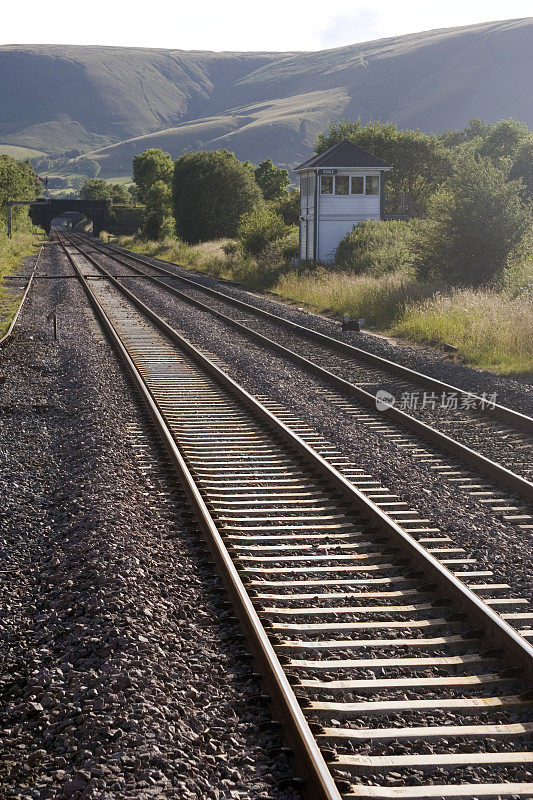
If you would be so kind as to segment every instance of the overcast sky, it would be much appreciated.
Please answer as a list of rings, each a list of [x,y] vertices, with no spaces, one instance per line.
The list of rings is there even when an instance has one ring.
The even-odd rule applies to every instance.
[[[174,0],[128,0],[92,0],[82,3],[62,0],[52,3],[34,0],[25,0],[25,3],[7,2],[2,5],[1,43],[61,43],[219,50],[315,50],[385,37],[438,28],[466,25],[495,20],[525,17],[531,14],[531,0],[509,0],[503,6],[494,0],[448,0],[443,4],[425,0],[382,0],[379,4],[365,0],[310,0],[306,3],[282,0],[254,3],[249,0],[209,0],[179,3]]]

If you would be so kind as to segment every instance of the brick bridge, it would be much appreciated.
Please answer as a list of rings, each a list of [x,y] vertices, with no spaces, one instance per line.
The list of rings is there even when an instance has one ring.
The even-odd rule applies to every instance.
[[[79,212],[93,222],[93,233],[96,237],[107,225],[109,218],[108,214],[109,202],[102,200],[84,200],[64,198],[52,199],[47,198],[38,200],[30,205],[30,216],[34,224],[43,228],[49,235],[52,220],[65,212]]]

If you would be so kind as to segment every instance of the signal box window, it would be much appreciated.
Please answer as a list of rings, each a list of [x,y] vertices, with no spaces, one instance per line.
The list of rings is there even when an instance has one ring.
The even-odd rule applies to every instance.
[[[349,176],[341,176],[337,175],[335,182],[335,195],[349,195]]]
[[[324,194],[329,194],[329,195],[333,194],[333,176],[327,175],[321,175],[321,193]]]
[[[366,195],[379,195],[379,176],[366,176]]]
[[[351,180],[351,194],[358,194],[362,195],[364,192],[364,178],[361,176],[353,176]]]

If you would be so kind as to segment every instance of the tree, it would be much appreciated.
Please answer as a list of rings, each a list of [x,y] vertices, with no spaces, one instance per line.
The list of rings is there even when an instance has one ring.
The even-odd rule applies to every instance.
[[[265,200],[274,200],[287,194],[287,188],[290,183],[289,174],[287,170],[275,166],[270,158],[261,162],[254,172],[255,179],[263,194]]]
[[[298,225],[300,217],[300,189],[295,189],[294,191],[286,193],[281,197],[271,202],[270,206],[283,220],[288,225]]]
[[[90,158],[84,157],[80,157],[74,162],[76,170],[90,177],[96,177],[99,175],[101,168],[99,163],[95,160]]]
[[[131,200],[131,196],[126,186],[117,183],[115,184],[110,184],[111,200],[112,204],[125,205],[129,204]]]
[[[84,200],[105,200],[111,203],[112,199],[112,188],[106,181],[100,178],[87,178],[81,186],[79,193],[80,198]]]
[[[6,155],[0,155],[0,212],[3,219],[7,219],[7,210],[4,204],[10,200],[32,200],[42,192],[41,185],[37,179],[30,161],[18,161]],[[12,207],[12,213],[14,219],[27,213],[27,209],[19,207]]]
[[[235,236],[240,217],[246,212],[261,204],[262,194],[249,169],[231,153],[225,150],[193,152],[183,155],[175,161],[173,184],[173,202],[177,234],[190,243],[217,238]]]
[[[145,219],[143,231],[146,236],[151,239],[158,240],[161,236],[163,230],[173,228],[172,219],[172,194],[171,187],[164,180],[159,180],[154,183],[147,192],[145,203]]]
[[[454,147],[469,142],[478,137],[483,141],[489,134],[493,126],[478,118],[473,118],[464,129],[456,130],[446,129],[440,137],[439,137],[446,147]]]
[[[506,119],[500,121],[490,129],[479,150],[480,155],[484,157],[488,157],[495,161],[502,158],[515,159],[521,145],[527,140],[531,138],[531,135],[526,124],[513,119]]]
[[[138,200],[143,203],[146,201],[146,197],[151,187],[158,181],[162,181],[166,183],[170,186],[173,172],[173,163],[171,155],[162,151],[154,148],[146,150],[133,158],[133,176]]]
[[[533,136],[523,143],[518,152],[515,160],[509,174],[510,179],[514,180],[521,179],[525,187],[524,193],[526,197],[533,198]]]
[[[529,213],[521,198],[522,184],[518,181],[508,181],[505,173],[494,164],[491,159],[465,153],[457,163],[455,173],[449,180],[445,188],[435,195],[430,206],[431,223],[420,245],[417,261],[418,274],[421,279],[436,279],[449,284],[475,286],[490,284],[504,272],[510,252],[519,245],[529,228]]]
[[[430,195],[450,176],[452,170],[450,155],[438,137],[425,134],[418,130],[410,130],[400,131],[395,124],[372,121],[364,126],[359,118],[357,121],[341,121],[330,126],[328,133],[319,133],[316,141],[315,152],[319,153],[346,138],[392,165],[392,170],[387,174],[385,184],[385,211],[390,212],[398,212],[403,194],[408,196],[412,208],[419,213],[425,212]]]

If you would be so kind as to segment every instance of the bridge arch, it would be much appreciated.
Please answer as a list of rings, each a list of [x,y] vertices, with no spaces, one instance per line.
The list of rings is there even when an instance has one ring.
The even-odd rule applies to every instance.
[[[68,198],[44,198],[30,205],[30,216],[34,224],[43,228],[49,235],[52,221],[65,212],[77,212],[88,218],[93,224],[93,235],[97,237],[109,222],[109,202],[102,200],[83,200]]]
[[[67,229],[72,230],[80,230],[92,236],[93,230],[93,223],[89,218],[77,211],[63,211],[51,221],[51,230],[63,230]]]

